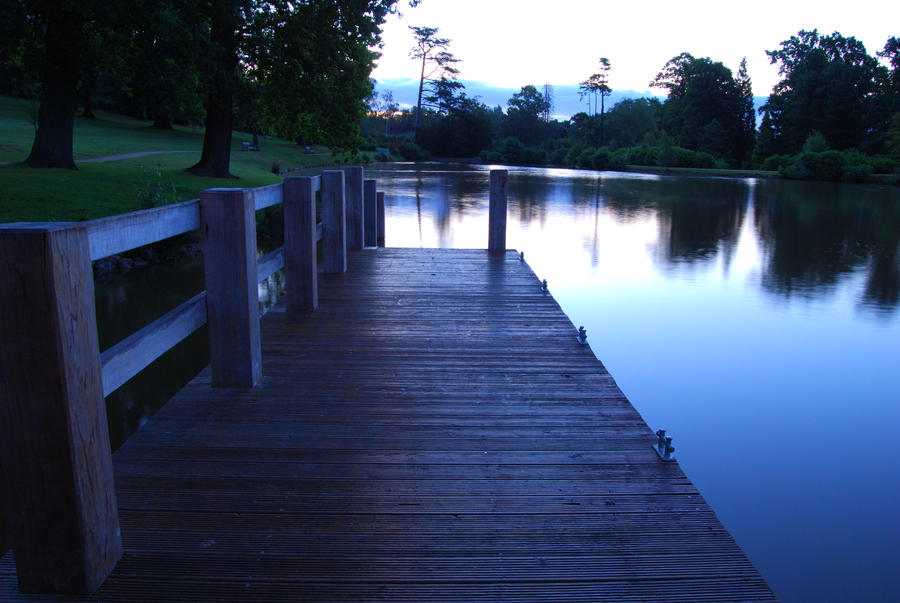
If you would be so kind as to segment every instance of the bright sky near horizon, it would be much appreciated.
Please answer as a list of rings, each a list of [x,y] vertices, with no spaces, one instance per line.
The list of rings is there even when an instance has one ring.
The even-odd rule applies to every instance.
[[[418,78],[417,66],[408,56],[414,41],[409,25],[439,27],[439,35],[451,39],[451,51],[462,60],[460,78],[503,87],[520,87],[526,84],[575,84],[596,71],[599,57],[604,56],[611,60],[610,84],[613,89],[646,91],[651,80],[669,59],[683,52],[719,61],[736,72],[741,59],[746,56],[755,96],[767,96],[779,79],[776,66],[770,65],[765,50],[772,50],[801,29],[817,29],[825,35],[835,31],[861,40],[871,56],[882,49],[889,36],[900,35],[900,3],[895,0],[857,0],[851,3],[828,0],[763,0],[741,3],[718,0],[647,0],[603,3],[585,0],[424,0],[417,8],[410,8],[405,0],[397,2],[404,17],[392,16],[384,27],[382,56],[373,74],[374,79]]]

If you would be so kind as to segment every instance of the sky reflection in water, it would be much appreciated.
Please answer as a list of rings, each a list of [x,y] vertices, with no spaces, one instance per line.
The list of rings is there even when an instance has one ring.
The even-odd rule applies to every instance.
[[[522,168],[510,170],[508,246],[525,252],[526,260],[576,325],[585,325],[591,345],[652,429],[665,428],[673,436],[680,464],[781,598],[788,601],[900,600],[900,574],[895,570],[900,547],[896,426],[900,423],[900,322],[897,305],[900,298],[900,193],[897,188],[779,181],[672,177]],[[369,168],[386,192],[388,246],[485,248],[487,238],[487,168],[438,165]]]

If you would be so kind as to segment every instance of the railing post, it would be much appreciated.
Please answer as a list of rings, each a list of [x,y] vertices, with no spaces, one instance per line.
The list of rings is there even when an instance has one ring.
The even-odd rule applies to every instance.
[[[93,281],[86,228],[64,224],[11,224],[0,227],[0,416],[0,447],[8,497],[19,588],[21,592],[91,593],[101,585],[122,554],[96,326]]]
[[[376,241],[378,247],[385,247],[385,196],[384,192],[377,192],[376,199],[376,210],[377,232]]]
[[[373,247],[376,246],[377,231],[376,206],[376,180],[370,179],[364,181],[364,218],[365,246]]]
[[[317,284],[316,217],[314,185],[312,177],[286,178],[283,184],[284,222],[285,231],[284,242],[285,268],[287,281],[286,304],[288,313],[300,313],[316,311],[318,305]]]
[[[489,242],[488,247],[489,251],[505,251],[506,247],[507,201],[507,182],[508,174],[507,170],[490,170],[489,229]]]
[[[347,226],[347,249],[362,249],[364,245],[364,232],[368,218],[364,212],[364,174],[362,166],[350,166],[345,169],[346,222]]]
[[[254,387],[262,377],[259,322],[255,210],[253,194],[246,189],[209,189],[201,193],[204,271],[207,294],[207,317],[209,332],[212,385],[216,387]]]
[[[323,257],[322,262],[324,273],[341,273],[347,271],[347,263],[345,221],[345,175],[343,171],[337,170],[324,170],[321,176],[321,192],[323,225],[322,246]]]

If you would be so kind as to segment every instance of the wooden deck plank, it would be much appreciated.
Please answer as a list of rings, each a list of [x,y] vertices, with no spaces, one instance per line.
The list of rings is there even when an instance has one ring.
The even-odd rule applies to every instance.
[[[98,593],[90,599],[16,596],[10,554],[0,562],[0,598],[16,600],[453,601],[735,601],[774,600],[771,591],[676,463],[662,463],[651,449],[655,437],[590,349],[575,342],[575,328],[517,255],[473,250],[382,249],[352,253],[348,273],[322,275],[317,313],[291,317],[277,307],[262,320],[263,379],[254,390],[210,389],[208,372],[200,374],[114,456],[125,557]]]

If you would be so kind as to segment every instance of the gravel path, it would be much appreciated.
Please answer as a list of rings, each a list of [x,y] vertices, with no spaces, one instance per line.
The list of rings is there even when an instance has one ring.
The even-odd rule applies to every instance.
[[[162,151],[145,151],[119,154],[102,157],[86,159],[76,159],[74,163],[95,163],[112,161],[128,159],[151,155],[157,154],[180,153],[196,152],[194,151],[174,150]]]
[[[118,154],[101,157],[84,159],[76,159],[74,163],[94,163],[105,162],[128,159],[157,154],[184,153],[194,152],[196,151],[174,150],[161,150],[157,151],[146,151],[127,153]],[[7,165],[14,162],[6,161],[0,163],[0,165]]]

